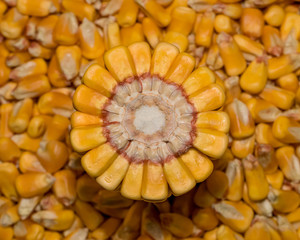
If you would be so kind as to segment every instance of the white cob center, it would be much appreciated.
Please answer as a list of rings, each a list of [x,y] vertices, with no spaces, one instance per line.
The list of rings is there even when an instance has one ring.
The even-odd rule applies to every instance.
[[[147,135],[151,135],[158,131],[161,131],[165,125],[165,114],[156,106],[142,106],[136,110],[135,114],[134,125],[136,129],[146,134]]]

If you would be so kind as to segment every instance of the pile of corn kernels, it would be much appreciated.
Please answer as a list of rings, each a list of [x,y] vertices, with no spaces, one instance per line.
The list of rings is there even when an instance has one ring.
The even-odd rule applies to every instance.
[[[0,0],[0,240],[83,240],[87,239],[94,240],[169,240],[174,239],[197,240],[300,240],[300,63],[300,0],[294,0],[91,0]],[[220,158],[212,160],[214,170],[190,191],[180,196],[171,196],[163,202],[149,202],[124,198],[118,189],[110,191],[100,186],[96,180],[88,175],[81,165],[82,154],[72,148],[69,132],[75,124],[71,117],[74,113],[73,96],[76,88],[81,85],[83,76],[93,63],[105,67],[104,55],[108,50],[118,46],[130,46],[134,43],[146,41],[153,51],[161,41],[175,46],[180,53],[188,52],[195,60],[195,69],[202,68],[213,73],[216,84],[222,88],[227,96],[224,105],[220,110],[228,114],[230,121],[228,148]],[[214,129],[219,121],[209,118],[208,122]],[[92,101],[87,95],[83,100]]]

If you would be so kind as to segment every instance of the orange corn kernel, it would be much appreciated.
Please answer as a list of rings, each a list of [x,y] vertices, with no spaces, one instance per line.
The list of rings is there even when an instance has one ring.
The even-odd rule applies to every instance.
[[[249,137],[244,139],[234,139],[231,144],[231,150],[234,156],[241,159],[241,158],[245,158],[247,155],[252,153],[255,145],[255,136],[253,135]]]
[[[287,40],[288,36],[292,33],[292,37],[296,39],[299,39],[300,33],[300,16],[296,13],[287,12],[285,16],[280,29],[281,37],[283,41]]]
[[[238,139],[245,138],[250,136],[254,133],[255,127],[253,119],[246,105],[242,102],[236,99],[234,101],[227,106],[226,110],[229,116],[230,120],[230,132],[233,137]]]
[[[184,35],[180,33],[176,32],[173,32],[169,31],[164,37],[164,41],[169,43],[172,44],[178,48],[180,52],[184,52],[187,49],[188,45],[188,38]]]
[[[110,49],[117,46],[121,45],[121,41],[120,30],[119,26],[116,22],[110,23],[108,21],[108,23],[104,25],[104,38],[106,49]]]
[[[68,150],[65,144],[61,142],[53,140],[52,141],[46,142],[41,142],[40,147],[37,152],[37,155],[41,164],[45,168],[47,172],[52,173],[57,171],[58,170],[67,162],[69,154],[68,155]]]
[[[228,188],[225,198],[231,201],[237,201],[241,200],[243,192],[244,176],[244,174],[242,164],[240,160],[236,159],[233,160],[228,162],[227,168],[226,169],[226,173],[228,180]]]
[[[262,34],[264,23],[264,19],[261,10],[253,8],[244,8],[242,13],[240,22],[241,24],[241,28],[242,32],[250,37],[257,38],[261,36]]]
[[[281,189],[281,188],[283,184],[284,179],[284,175],[281,170],[276,170],[275,172],[268,174],[266,174],[266,176],[267,180],[270,185],[271,186],[276,189]]]
[[[8,125],[9,119],[11,115],[11,113],[13,109],[13,104],[9,103],[5,104],[2,104],[0,107],[0,120],[1,118],[0,125],[0,136],[3,137],[11,137],[13,134]]]
[[[206,231],[211,230],[217,227],[219,221],[215,214],[213,209],[211,208],[205,208],[203,209],[196,209],[193,213],[192,219],[194,223],[197,227]]]
[[[285,89],[289,91],[296,92],[297,92],[298,88],[299,88],[299,84],[298,79],[295,73],[292,73],[285,75],[276,80],[277,85],[283,89]]]
[[[19,174],[19,172],[15,165],[16,164],[5,162],[7,163],[0,163],[0,172],[1,176],[0,183],[0,188],[1,192],[5,197],[14,201],[17,201],[18,197],[18,195],[16,187],[16,180]]]
[[[94,23],[88,20],[89,19],[84,19],[79,27],[79,40],[82,53],[84,57],[89,59],[93,59],[97,58],[102,55],[105,49],[104,43],[103,39],[99,33]]]
[[[59,65],[58,60],[55,54],[53,54],[49,64],[48,71],[48,75],[50,83],[55,87],[64,87],[70,85],[70,81],[67,81]]]
[[[294,93],[281,88],[270,85],[267,84],[259,96],[263,99],[273,104],[277,107],[281,109],[286,110],[290,109],[294,103],[295,95]]]
[[[19,175],[16,180],[16,188],[21,197],[23,197],[28,198],[37,196],[46,193],[52,186],[55,181],[55,179],[51,174],[47,173],[40,173],[37,172],[33,173],[27,173]]]
[[[34,75],[36,76],[32,76],[24,78],[23,80],[18,83],[17,87],[13,90],[12,94],[15,98],[19,100],[27,98],[33,98],[38,97],[47,92],[51,90],[51,86],[48,79],[45,75]]]
[[[53,191],[58,200],[59,200],[66,206],[70,206],[75,201],[76,197],[76,191],[75,187],[76,183],[76,178],[75,173],[70,170],[66,169],[67,170],[62,170],[55,173],[54,176],[56,180],[53,186]]]
[[[272,132],[272,128],[270,125],[262,123],[261,123],[257,125],[255,129],[255,133],[256,141],[259,143],[266,144],[270,144],[272,147],[277,148],[285,145],[274,137]]]
[[[59,46],[56,50],[56,55],[58,62],[58,63],[65,78],[69,81],[76,77],[78,75],[80,66],[81,56],[81,51],[79,47],[75,45],[73,46]]]
[[[5,211],[1,214],[0,221],[1,226],[6,227],[11,226],[18,222],[20,219],[18,212],[18,206],[16,205],[9,207],[7,209],[3,210]]]
[[[124,0],[122,3],[121,7],[118,14],[116,18],[117,18],[118,24],[122,27],[129,27],[135,24],[137,17],[139,8],[138,7],[134,0]]]
[[[11,72],[10,68],[6,65],[6,58],[1,56],[0,59],[0,85],[2,85],[6,83],[10,77],[10,72]]]
[[[36,40],[38,40],[41,44],[43,46],[47,48],[55,48],[57,44],[54,40],[54,35],[53,33],[54,29],[59,17],[56,15],[49,15],[49,16],[44,18],[38,23],[37,28]]]
[[[272,205],[275,210],[281,213],[288,213],[293,211],[298,207],[300,202],[300,198],[299,194],[294,191],[286,190],[288,191],[277,189],[270,189],[270,194],[269,192],[268,198],[270,201]]]
[[[19,162],[19,167],[22,173],[35,172],[46,172],[46,171],[41,164],[37,156],[34,154],[30,152],[26,152],[25,150],[20,157]]]
[[[195,38],[196,44],[203,46],[208,47],[210,46],[212,41],[212,37],[214,26],[215,14],[212,12],[207,11],[207,12],[204,13],[199,24],[198,28],[196,29]]]
[[[214,27],[216,31],[217,32],[219,33],[224,32],[230,34],[232,34],[236,32],[234,28],[232,19],[226,15],[220,14],[216,16],[214,23]]]
[[[219,47],[221,57],[222,57],[225,67],[225,69],[228,75],[233,76],[241,74],[245,69],[246,67],[246,62],[238,46],[233,38],[229,35],[225,33],[220,33],[217,38],[217,43]]]
[[[21,13],[25,15],[30,15],[40,17],[44,17],[54,10],[55,12],[55,7],[52,2],[51,0],[50,1],[48,0],[18,0],[17,3],[17,8],[20,12]]]
[[[264,20],[270,25],[275,27],[279,27],[282,23],[284,19],[285,13],[284,9],[279,5],[271,5],[271,6],[267,8],[266,12],[264,14]]]
[[[16,133],[20,133],[24,132],[27,128],[29,123],[29,121],[32,115],[33,104],[33,100],[29,98],[27,98],[23,100],[16,103],[13,108],[8,124],[11,130]]]
[[[241,5],[242,4],[236,3],[231,3],[227,4],[221,3],[215,3],[217,4],[213,5],[213,10],[217,12],[218,13],[222,13],[227,16],[233,19],[238,19],[241,17],[243,9]]]
[[[52,140],[54,140],[63,141],[65,138],[66,133],[67,135],[69,124],[70,126],[70,122],[68,118],[60,115],[54,115],[54,117],[49,120],[50,119],[44,119],[47,121],[46,124],[46,129],[45,133],[43,137],[43,140],[48,140],[46,141]]]
[[[157,25],[153,19],[147,17],[143,19],[142,24],[143,34],[144,32],[145,37],[153,49],[154,48],[155,48],[162,38],[162,34],[161,30]]]
[[[277,159],[275,158],[275,154],[274,149],[271,145],[267,144],[257,144],[255,150],[255,155],[263,169],[266,174],[272,173],[276,171],[278,166]]]
[[[96,13],[94,6],[89,4],[84,1],[78,0],[62,0],[62,5],[63,11],[67,12],[71,12],[74,13],[77,18],[81,21],[85,20],[83,19],[85,18],[90,21],[92,21],[95,19]]]
[[[28,77],[39,75],[43,75],[43,74],[47,73],[47,65],[44,59],[40,58],[36,58],[36,59],[31,60],[17,67],[10,72],[10,78],[17,81],[23,78]]]
[[[144,11],[147,15],[155,20],[161,27],[165,27],[166,26],[170,23],[171,19],[171,17],[169,13],[160,5],[154,0],[145,0],[147,1],[136,0],[136,2]]]
[[[175,7],[171,14],[171,21],[168,27],[168,30],[166,31],[178,32],[182,34],[187,36],[192,30],[193,26],[196,16],[196,14],[194,10],[190,8],[186,7],[177,7],[176,9]]]
[[[98,228],[92,232],[91,236],[96,239],[106,239],[110,238],[116,230],[117,230],[121,223],[121,220],[116,218],[111,218],[113,217],[109,218]]]
[[[216,170],[212,172],[212,173],[206,180],[206,186],[208,191],[215,197],[219,199],[223,198],[228,188],[228,180],[227,176],[224,172],[217,170]],[[210,230],[209,228],[208,230]]]
[[[267,52],[268,53],[276,57],[278,57],[282,54],[283,50],[283,43],[280,37],[280,33],[278,29],[270,26],[268,25],[267,25],[263,27],[262,42]]]
[[[27,52],[16,52],[9,54],[6,58],[6,65],[9,67],[16,67],[23,64],[31,59],[31,57],[29,53]]]
[[[200,207],[209,207],[214,203],[217,201],[216,198],[209,193],[206,187],[206,184],[204,183],[202,184],[200,184],[194,196],[194,200],[193,198],[195,204]]]
[[[121,28],[120,32],[122,44],[125,46],[127,46],[133,43],[138,42],[144,41],[144,36],[142,28],[142,24],[138,23],[137,23],[132,26],[128,27],[125,27]]]
[[[38,108],[41,114],[51,114],[49,115],[57,114],[68,117],[72,115],[73,110],[73,106],[72,101],[70,97],[64,94],[57,92],[49,92],[42,95],[39,99],[38,104]]]
[[[20,157],[21,153],[18,147],[11,139],[4,137],[0,137],[0,161],[5,162],[9,162],[17,160]]]
[[[240,49],[245,53],[253,54],[253,55],[257,56],[257,57],[263,56],[264,52],[264,46],[261,44],[244,35],[240,34],[237,34],[233,36],[233,37]],[[265,59],[262,57],[261,60],[262,61]]]
[[[59,16],[53,33],[55,42],[56,42],[61,45],[72,45],[76,43],[78,39],[78,22],[73,12],[66,12]]]
[[[4,15],[1,20],[0,27],[0,31],[3,36],[9,39],[15,39],[21,36],[22,33],[25,27],[28,20],[28,16],[26,16],[20,13],[17,9],[18,8],[10,8]]]

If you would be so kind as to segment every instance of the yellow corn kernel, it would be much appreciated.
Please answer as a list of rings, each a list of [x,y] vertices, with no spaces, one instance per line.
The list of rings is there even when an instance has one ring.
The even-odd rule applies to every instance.
[[[27,173],[19,175],[16,179],[16,188],[21,197],[30,198],[30,197],[34,197],[38,195],[46,193],[52,186],[55,180],[55,179],[51,174],[47,173],[31,172],[33,173]]]
[[[153,49],[154,48],[155,48],[157,44],[161,41],[162,37],[162,33],[160,28],[156,25],[155,21],[151,18],[146,17],[146,18],[143,19],[142,24],[143,34],[144,32],[145,37]]]
[[[27,37],[32,40],[33,39],[37,38],[36,37],[37,32],[37,28],[38,24],[41,19],[42,18],[36,17],[30,17],[28,21],[26,26],[25,33],[24,33],[26,37]]]
[[[54,195],[50,193],[44,196],[43,197],[40,202],[41,209],[44,210],[63,210],[64,207],[63,204],[58,201]]]
[[[171,14],[171,21],[168,27],[168,30],[166,31],[177,32],[187,36],[192,30],[194,21],[195,21],[196,15],[195,11],[193,9],[186,7],[181,6],[181,7],[174,8],[174,9]]]
[[[66,238],[64,239],[67,240],[72,240],[79,239],[83,239],[88,237],[88,234],[89,232],[87,228],[76,228],[72,233],[68,234]]]
[[[121,190],[121,194],[125,197],[132,199],[140,200],[141,198],[142,181],[143,175],[144,164],[142,163],[131,163],[129,166],[125,176],[122,182]]]
[[[17,144],[20,149],[30,151],[36,152],[38,150],[41,139],[39,138],[32,138],[26,133],[21,133],[23,134],[18,134],[14,135],[11,139]]]
[[[36,155],[30,152],[24,151],[20,157],[19,162],[19,167],[22,173],[35,172],[46,172],[46,171],[40,162]]]
[[[275,154],[278,164],[284,175],[287,179],[294,181],[299,181],[300,177],[299,172],[300,163],[298,158],[295,154],[295,149],[291,146],[286,146],[278,149]]]
[[[76,43],[78,39],[78,22],[73,12],[67,12],[60,15],[54,29],[53,35],[55,42],[56,42],[61,45],[72,45]]]
[[[211,45],[213,32],[214,26],[215,14],[212,12],[208,11],[204,13],[196,30],[195,37],[195,43],[201,46],[208,47]]]
[[[135,69],[133,60],[131,55],[127,47],[121,46],[119,46],[114,48],[107,51],[104,55],[104,61],[107,68],[112,76],[119,82],[120,82],[129,77],[134,76],[136,72]]]
[[[142,28],[142,24],[138,23],[137,23],[132,26],[128,27],[125,27],[121,28],[120,32],[122,43],[125,46],[127,46],[131,44],[136,42],[140,42],[144,41],[144,36]]]
[[[216,16],[214,23],[214,27],[216,31],[216,32],[221,33],[219,32],[224,32],[230,34],[236,33],[235,32],[235,30],[233,26],[233,23],[230,17],[227,16],[222,14],[220,14]]]
[[[58,60],[58,63],[64,76],[67,80],[70,80],[74,78],[78,75],[80,66],[81,55],[81,51],[79,47],[75,45],[73,46],[59,46],[56,50],[56,56]]]
[[[29,52],[29,49],[28,50],[28,52],[19,52],[10,53],[6,58],[6,65],[9,67],[16,67],[23,64],[31,59],[31,55],[28,53]]]
[[[3,36],[9,39],[15,39],[21,36],[22,33],[25,27],[29,17],[20,13],[17,9],[18,8],[10,8],[3,16],[1,19],[0,27],[0,31]]]
[[[281,213],[288,213],[293,211],[298,207],[300,202],[300,198],[299,194],[294,191],[286,190],[288,191],[277,189],[270,189],[270,191],[268,195],[268,198],[272,205],[275,210]]]
[[[278,86],[289,91],[296,92],[298,92],[297,91],[299,87],[298,79],[295,73],[292,73],[285,75],[277,79],[276,82]]]
[[[56,87],[64,87],[70,85],[70,81],[67,81],[59,65],[58,60],[54,52],[50,61],[48,69],[48,74],[49,80],[52,85]]]
[[[252,98],[246,102],[246,104],[255,122],[273,122],[281,113],[281,111],[271,103],[261,99]]]
[[[209,158],[208,158],[204,155],[200,153],[197,150],[193,149],[189,149],[185,154],[181,155],[181,158],[183,162],[188,168],[197,182],[201,182],[203,181],[212,173],[213,169],[213,165]]]
[[[2,97],[6,100],[12,100],[15,98],[12,95],[12,93],[16,87],[17,85],[17,83],[10,81],[9,82],[5,84],[1,87],[0,88],[0,93]]]
[[[249,198],[254,201],[264,200],[267,196],[269,191],[269,186],[267,181],[262,167],[256,158],[252,155],[248,155],[247,157],[243,159],[243,163],[248,192]],[[259,188],[256,187],[259,185]]]
[[[16,6],[20,13],[24,14],[25,15],[30,15],[40,17],[44,17],[48,15],[52,10],[53,6],[54,8],[52,1],[50,0],[41,0],[43,1],[37,0],[20,0],[18,1],[17,2],[17,6]]]
[[[226,95],[226,99],[225,106],[226,106],[231,103],[236,99],[239,99],[242,91],[239,84],[239,78],[238,76],[235,76],[227,78],[224,82],[225,91]]]
[[[206,208],[202,209],[196,209],[193,213],[192,219],[194,223],[197,227],[206,231],[208,231],[213,229],[218,225],[219,221],[215,214],[213,209],[211,208]]]
[[[237,232],[244,232],[248,229],[250,225],[254,215],[253,211],[248,205],[241,201],[235,202],[227,201],[223,200],[223,201],[216,203],[212,205],[213,208],[216,212],[218,219],[232,229]]]
[[[188,40],[187,36],[184,35],[180,33],[171,31],[169,31],[165,34],[164,39],[164,41],[174,45],[178,48],[180,52],[184,52],[187,49],[188,45]]]
[[[119,26],[116,22],[110,23],[108,21],[108,23],[104,25],[104,40],[106,48],[106,49],[110,49],[117,46],[121,45],[121,41],[120,30]]]
[[[228,189],[225,196],[227,200],[233,201],[237,201],[241,200],[243,192],[244,174],[242,166],[241,161],[237,159],[234,159],[228,163],[226,170],[226,175],[228,179]]]
[[[297,240],[298,238],[297,233],[295,229],[289,221],[284,217],[280,215],[278,215],[278,227],[281,237],[282,240]]]
[[[150,71],[151,59],[151,52],[150,47],[147,43],[143,42],[138,42],[140,43],[134,43],[128,46],[128,48],[132,56],[132,57],[135,67],[137,75],[141,75]]]
[[[68,151],[67,146],[63,143],[59,141],[54,140],[50,140],[50,141],[41,142],[40,147],[37,152],[37,156],[39,157],[39,160],[44,168],[50,173],[56,172],[58,170],[67,162],[68,156]]]
[[[14,231],[12,227],[0,227],[0,234],[3,239],[4,240],[11,240],[13,239]]]
[[[242,51],[246,53],[252,54],[258,57],[262,56],[264,53],[264,46],[257,42],[251,39],[246,36],[239,34],[237,34],[233,36],[233,37],[236,42],[238,46],[241,50]],[[263,56],[261,60],[264,60]]]
[[[85,2],[86,1],[78,0],[62,0],[62,7],[64,11],[74,13],[77,18],[81,21],[85,20],[84,19],[84,18],[89,19],[87,20],[92,21],[95,19],[96,13],[94,6]]]
[[[299,217],[300,215],[299,214],[300,208],[298,208],[294,210],[287,215],[286,216],[287,220],[291,223],[298,222],[300,220]]]
[[[84,155],[81,160],[83,168],[87,171],[90,176],[97,177],[101,175],[112,163],[117,157],[117,153],[116,153],[114,148],[109,145],[111,144],[106,143],[98,147],[93,149]],[[101,159],[101,161],[98,160]]]
[[[84,113],[83,113],[76,111],[71,116],[71,124],[72,128],[81,127],[91,125],[97,125],[102,126],[102,118],[100,118],[97,116],[92,115]]]
[[[38,75],[42,75],[47,73],[47,65],[44,59],[38,58],[31,60],[21,65],[14,69],[10,72],[10,78],[17,81],[22,79],[22,78],[35,76]]]
[[[275,57],[279,57],[282,54],[283,50],[283,43],[280,37],[280,33],[278,29],[270,26],[268,25],[267,25],[263,27],[262,42],[267,52],[268,53],[275,56]]]
[[[17,178],[19,174],[18,170],[15,165],[16,164],[8,163],[0,163],[0,173],[2,177],[1,176],[0,182],[0,186],[1,192],[5,197],[14,201],[17,201],[18,197],[18,193],[17,192],[15,182],[16,184],[16,178]]]
[[[282,187],[284,179],[284,175],[281,170],[276,170],[275,172],[268,174],[266,174],[266,177],[268,182],[272,187],[276,189],[280,189]]]
[[[51,90],[51,86],[49,81],[47,77],[44,75],[34,75],[36,76],[32,76],[24,78],[23,80],[19,82],[15,89],[13,90],[12,94],[15,98],[19,100],[23,99],[32,98],[38,97]]]
[[[167,198],[168,196],[168,187],[166,179],[163,172],[163,168],[161,164],[151,163],[153,162],[147,161],[149,162],[145,163],[144,169],[142,186],[141,193],[142,198],[146,200],[150,200],[150,201],[154,199],[157,200],[163,200]]]
[[[43,239],[45,231],[44,227],[38,224],[32,223],[33,224],[29,225],[26,236],[26,240],[29,239],[35,239],[40,240],[38,239]]]
[[[285,144],[276,139],[273,135],[271,126],[267,124],[261,123],[256,126],[255,131],[256,141],[259,143],[266,144],[270,144],[272,147],[277,148],[283,146]]]
[[[218,13],[222,13],[227,16],[234,19],[238,19],[241,17],[243,9],[241,5],[242,4],[236,3],[230,3],[226,4],[222,3],[217,3],[213,5],[213,10],[217,12]]]
[[[237,238],[235,236],[235,232],[230,229],[230,228],[225,225],[221,225],[220,227],[214,229],[218,230],[216,232],[215,240],[236,240]],[[207,238],[204,239],[208,240]],[[211,240],[210,238],[209,240]]]
[[[206,184],[204,183],[202,184],[200,184],[199,187],[196,192],[193,199],[195,204],[200,207],[210,207],[211,205],[212,204],[216,202],[216,198],[211,195],[206,188]]]
[[[67,170],[62,170],[55,173],[54,175],[55,179],[56,179],[54,184],[53,185],[53,191],[58,200],[59,200],[66,206],[70,206],[75,201],[76,195],[76,191],[75,187],[76,183],[76,178],[75,173],[70,170],[66,169]]]
[[[206,61],[205,61],[208,66],[212,69],[216,70],[222,68],[224,65],[222,58],[221,58],[219,49],[217,44],[215,43],[213,43],[210,47],[208,51]]]
[[[194,147],[198,149],[201,152],[213,158],[220,158],[224,153],[227,147],[228,143],[228,136],[224,133],[216,130],[208,129],[203,129],[199,128],[198,130],[197,128],[197,136],[193,143]]]
[[[270,58],[268,61],[268,78],[272,79],[276,79],[280,77],[290,73],[299,68],[300,64],[300,54],[296,53],[292,54],[286,55],[283,55],[277,58]]]
[[[267,80],[267,67],[263,59],[257,58],[256,60],[252,61],[248,67],[244,72],[241,77],[240,81],[240,85],[243,90],[252,94],[256,94],[262,91],[264,88],[266,84]]]
[[[193,199],[194,191],[191,191],[183,195],[179,196],[175,198],[172,204],[172,212],[180,214],[187,217],[191,216],[192,213],[194,209],[193,204]],[[162,212],[160,213],[170,212],[170,211],[171,210]]]
[[[300,18],[298,14],[297,13],[293,13],[290,12],[286,13],[283,21],[281,25],[280,30],[281,37],[283,41],[287,40],[289,34],[293,34],[292,35],[295,39],[299,39],[300,33]]]
[[[160,218],[162,226],[174,235],[174,236],[182,238],[190,236],[193,232],[193,230],[194,226],[192,221],[188,218],[179,214],[175,213],[162,213],[161,215],[160,213]]]
[[[50,15],[44,18],[38,23],[37,28],[36,40],[38,40],[41,44],[43,46],[47,48],[55,48],[57,44],[54,40],[54,34],[53,34],[55,26],[57,22],[59,17],[56,15]]]
[[[101,188],[97,182],[93,179],[87,175],[86,174],[77,179],[76,186],[76,192],[78,196],[79,199],[83,201],[89,201],[94,198],[100,189]]]
[[[279,27],[282,23],[284,19],[285,15],[285,12],[283,8],[279,5],[271,5],[271,6],[267,8],[266,12],[264,14],[264,20],[270,25],[275,27]]]
[[[72,224],[74,220],[75,215],[73,211],[71,210],[65,209],[67,210],[44,210],[36,212],[31,216],[31,219],[35,222],[41,225],[50,230],[57,231],[62,231],[68,229]]]
[[[46,118],[45,121],[51,121],[47,123],[47,127],[45,132],[43,136],[43,140],[49,141],[52,140],[57,140],[62,141],[64,140],[68,130],[68,127],[70,123],[69,119],[63,116],[59,115],[54,115],[54,117],[50,120]]]
[[[9,119],[8,124],[11,130],[16,133],[20,133],[24,132],[27,128],[29,123],[29,121],[32,115],[33,104],[33,100],[29,98],[27,98],[23,100],[16,103],[13,108],[11,115]]]
[[[1,213],[0,222],[1,226],[6,227],[11,226],[19,221],[20,219],[18,212],[18,206],[16,205],[9,207],[3,211],[2,215]]]
[[[116,218],[109,218],[98,228],[92,232],[91,236],[97,240],[103,239],[107,239],[111,237],[112,235],[117,229],[120,225],[121,224],[121,220]]]
[[[255,137],[253,134],[252,136],[242,139],[233,139],[232,143],[231,144],[231,150],[234,156],[241,159],[241,158],[245,158],[247,155],[252,153],[255,145]]]
[[[219,47],[221,57],[222,57],[225,67],[226,73],[231,76],[239,75],[240,74],[245,70],[246,66],[246,62],[237,44],[233,38],[228,34],[222,32],[218,35],[217,40],[216,40]]]
[[[174,9],[178,7],[187,7],[187,0],[176,0],[172,1],[170,5],[166,8],[167,13],[171,14]]]
[[[271,236],[269,232],[267,224],[261,221],[259,221],[255,223],[246,231],[245,236],[245,240],[250,240],[254,238],[258,240],[264,240],[269,239],[271,240]]]
[[[229,116],[230,120],[230,132],[233,137],[238,139],[245,138],[250,136],[254,133],[255,127],[253,119],[246,105],[242,102],[236,99],[234,101],[227,106],[226,110]]]
[[[16,39],[6,39],[4,42],[5,47],[10,51],[12,52],[21,51],[25,51],[27,50],[29,45],[29,41],[24,37],[23,36]]]
[[[68,117],[72,114],[73,110],[73,108],[72,101],[70,97],[64,94],[57,92],[48,92],[40,97],[38,103],[38,108],[41,114],[49,114],[54,115],[52,114],[57,114]]]
[[[10,72],[11,72],[10,68],[6,65],[6,58],[1,56],[0,59],[0,85],[2,85],[6,83],[10,77]]]
[[[250,37],[257,38],[261,36],[262,34],[264,23],[264,19],[261,10],[253,8],[244,8],[242,13],[240,21],[241,27],[242,32],[246,35]]]
[[[47,116],[34,116],[30,121],[28,127],[27,132],[29,136],[33,138],[37,138],[42,136],[46,129],[47,123]],[[50,121],[50,118],[49,119]]]
[[[174,158],[166,162],[165,162],[163,166],[164,174],[171,189],[174,195],[181,195],[187,192],[192,189],[195,185],[196,183],[194,178],[192,174],[188,168],[183,162],[180,158]]]
[[[293,92],[271,85],[267,84],[259,96],[263,99],[271,103],[277,107],[281,109],[286,110],[290,109],[294,103],[295,95]]]
[[[81,201],[80,200],[76,200],[75,203],[75,210],[78,215],[82,220],[84,224],[88,229],[93,231],[94,230],[104,221],[104,217],[89,204]]]
[[[189,96],[193,94],[203,88],[211,84],[216,82],[216,78],[212,71],[209,68],[205,67],[200,67],[194,71],[193,72],[183,83],[182,86],[187,94]]]
[[[20,157],[21,153],[17,145],[9,138],[4,137],[0,137],[0,161],[5,162],[9,162],[17,160]]]
[[[2,18],[3,14],[7,9],[8,6],[7,5],[3,0],[0,4],[0,18]]]
[[[86,58],[90,59],[94,59],[100,57],[103,53],[105,48],[104,41],[102,37],[98,31],[94,23],[85,18],[79,27],[79,39],[82,55]]]
[[[255,155],[263,169],[266,174],[275,172],[277,170],[278,164],[276,159],[275,156],[274,150],[272,146],[267,144],[257,144],[255,150]]]
[[[190,55],[186,53],[180,53],[175,59],[172,64],[165,77],[166,79],[179,85],[181,85],[184,80],[190,75],[194,68],[195,64],[195,59]]]
[[[300,138],[299,134],[300,130],[300,124],[296,121],[287,117],[283,116],[279,116],[274,122],[272,128],[272,132],[275,138],[285,143],[298,143],[300,142]]]
[[[228,180],[227,175],[223,172],[218,170],[214,170],[211,175],[207,178],[206,183],[207,190],[215,197],[219,199],[223,198],[228,188]],[[206,230],[210,230],[212,229],[208,229]]]
[[[217,130],[226,133],[228,133],[230,125],[230,122],[229,117],[227,113],[222,111],[210,111],[206,112],[198,113],[196,122],[195,124],[197,128],[205,128]]]
[[[160,5],[154,0],[149,0],[143,1],[139,0],[135,0],[135,1],[139,6],[146,14],[147,15],[155,20],[159,26],[164,27],[170,24],[171,18],[170,14]]]
[[[122,3],[121,7],[116,18],[117,18],[118,24],[123,27],[128,27],[133,25],[136,21],[136,20],[138,13],[138,6],[135,2],[134,0],[124,0]]]

